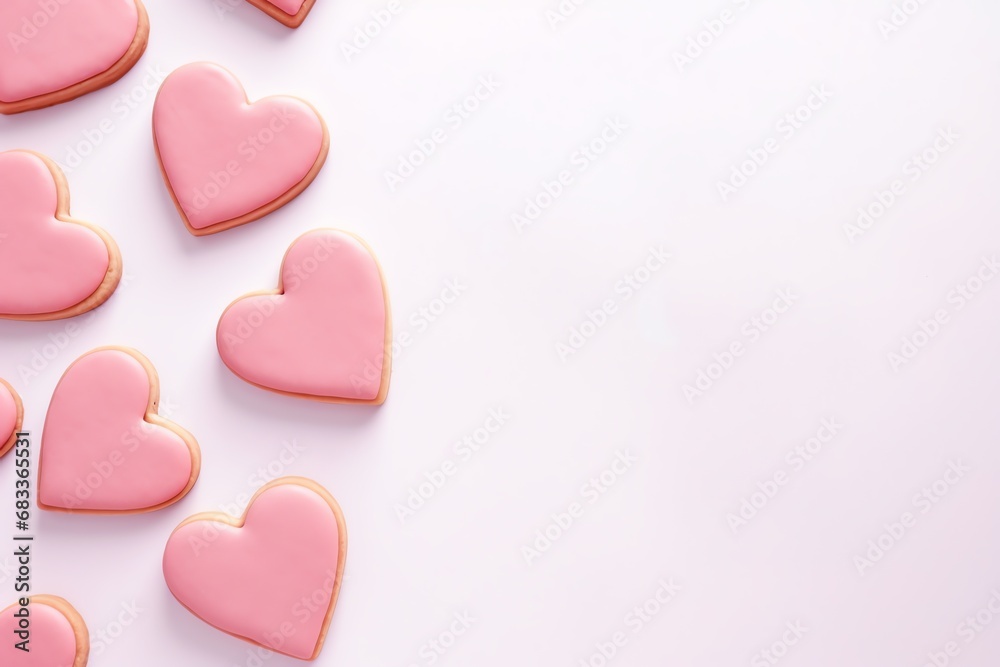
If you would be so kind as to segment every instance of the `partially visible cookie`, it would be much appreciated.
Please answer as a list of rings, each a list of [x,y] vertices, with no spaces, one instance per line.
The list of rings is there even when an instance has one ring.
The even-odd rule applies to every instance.
[[[58,383],[47,413],[41,442],[38,476],[38,504],[42,509],[89,513],[133,513],[157,510],[178,501],[192,488],[200,473],[200,450],[196,441],[187,431],[158,415],[159,385],[156,371],[148,360],[134,349],[105,346],[84,354],[68,368]]]
[[[0,664],[4,667],[86,667],[90,650],[89,635],[84,619],[67,601],[59,597],[47,595],[34,595],[29,598],[20,600],[0,612]],[[25,600],[27,605],[20,605]],[[28,623],[28,630],[23,629]]]
[[[163,552],[163,572],[169,590],[182,605],[204,621],[229,634],[262,647],[304,660],[314,660],[322,649],[339,595],[347,553],[347,527],[339,505],[328,491],[312,480],[287,476],[267,484],[254,495],[242,519],[219,513],[197,514],[185,520],[172,533]]]
[[[302,24],[316,0],[248,0],[248,2],[290,28],[296,28]]]
[[[12,386],[0,377],[0,457],[9,452],[17,441],[17,433],[21,430],[23,419],[23,405],[19,396]]]
[[[148,42],[149,26],[148,16],[140,0],[48,0],[4,0],[0,5],[0,29],[5,45],[0,51],[0,113],[13,114],[54,105],[71,100],[114,83],[132,68],[144,52]]]
[[[96,226],[70,217],[68,186],[61,171],[53,161],[40,154],[23,150],[0,152],[0,318],[23,320],[54,320],[78,315],[102,305],[117,288],[122,274],[122,260],[116,243],[108,233]]]
[[[227,70],[212,63],[201,62],[181,66],[165,79],[156,97],[153,113],[154,145],[168,189],[189,232],[198,236],[219,232],[261,218],[291,201],[308,187],[324,164],[329,148],[327,127],[318,112],[307,102],[291,96],[272,96],[250,103],[239,80]]]

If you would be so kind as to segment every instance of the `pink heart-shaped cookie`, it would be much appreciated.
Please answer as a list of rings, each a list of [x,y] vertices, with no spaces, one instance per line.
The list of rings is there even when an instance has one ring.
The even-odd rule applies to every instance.
[[[297,28],[305,19],[316,0],[247,0],[253,5],[285,25],[292,28]]]
[[[284,96],[269,97],[250,104],[241,83],[223,67],[209,63],[193,63],[177,69],[166,78],[157,95],[153,113],[154,142],[165,180],[175,203],[189,231],[197,236],[216,233],[257,219],[288,203],[312,182],[326,159],[329,142],[326,126],[316,110],[301,99]]]
[[[107,347],[94,350],[77,359],[67,370],[58,383],[47,414],[42,438],[39,468],[38,505],[44,509],[96,513],[123,513],[152,511],[176,502],[192,488],[200,472],[200,451],[194,438],[184,430],[156,414],[159,392],[156,372],[148,360],[138,352],[127,348]]]
[[[23,405],[19,396],[12,386],[0,377],[0,457],[9,452],[14,446],[17,440],[17,434],[21,428],[23,420]]]
[[[113,83],[129,71],[145,50],[149,31],[148,17],[140,0],[4,0],[0,5],[0,33],[5,43],[0,60],[0,113],[11,114],[49,106],[70,100]]]
[[[4,637],[0,645],[0,664],[4,667],[86,667],[90,650],[88,630],[80,614],[64,599],[47,595],[30,596],[26,608],[16,603],[0,612],[0,636]],[[28,618],[29,627],[26,635],[19,634],[23,629],[20,622]]]
[[[121,278],[122,264],[117,245],[107,233],[98,227],[70,218],[68,188],[61,172],[53,162],[44,156],[28,151],[16,150],[0,153],[0,318],[27,320],[50,320],[74,316],[93,309],[105,302],[115,290]]]
[[[332,229],[317,229],[298,238],[287,251],[282,264],[278,291],[250,293],[231,304],[222,315],[217,330],[217,344],[222,360],[236,375],[256,386],[286,394],[330,402],[382,404],[388,391],[391,362],[391,323],[389,303],[380,267],[368,246],[354,234]]]
[[[241,520],[223,514],[209,513],[192,516],[177,527],[168,539],[163,558],[163,571],[169,590],[183,606],[207,623],[230,634],[265,648],[301,659],[314,660],[321,651],[339,594],[347,550],[346,526],[338,504],[322,486],[305,478],[285,477],[265,485],[254,496]]]

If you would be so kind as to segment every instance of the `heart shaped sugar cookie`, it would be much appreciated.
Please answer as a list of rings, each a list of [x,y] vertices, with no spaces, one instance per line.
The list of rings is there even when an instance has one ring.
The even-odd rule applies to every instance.
[[[317,229],[298,238],[288,250],[282,263],[278,291],[250,293],[231,304],[221,317],[217,330],[217,344],[222,361],[239,377],[264,389],[327,402],[382,404],[388,391],[391,362],[391,322],[389,301],[378,262],[366,244],[353,234],[333,229]]]
[[[96,226],[70,218],[68,188],[60,169],[48,158],[29,151],[16,150],[0,153],[0,318],[26,320],[50,320],[71,317],[93,309],[105,302],[115,290],[121,278],[122,264],[118,248],[111,236]]]
[[[296,28],[301,25],[312,8],[316,0],[248,0],[248,2],[290,28]]]
[[[49,407],[43,431],[39,464],[38,505],[44,509],[93,513],[130,513],[156,510],[176,502],[192,488],[200,472],[200,451],[196,440],[184,430],[156,414],[159,397],[158,379],[154,368],[144,356],[129,348],[107,347],[88,352],[73,363],[60,379]]]
[[[23,418],[23,405],[19,396],[12,386],[0,377],[0,457],[9,452],[14,446],[17,440],[17,434],[21,429]]]
[[[27,606],[22,607],[19,602],[12,605],[0,612],[0,635],[4,638],[0,644],[0,665],[7,667],[86,667],[90,650],[89,633],[82,617],[66,600],[55,596],[35,595],[29,598]],[[27,633],[22,635],[23,629],[21,622],[26,619],[29,624]]]
[[[240,82],[224,68],[210,63],[193,63],[177,69],[166,78],[157,95],[153,113],[154,143],[166,184],[188,230],[195,235],[211,234],[255,220],[283,206],[301,193],[314,179],[326,159],[329,145],[328,132],[322,119],[313,107],[298,98],[282,96],[268,97],[251,104]]]
[[[4,0],[0,5],[0,32],[5,43],[0,56],[0,113],[12,114],[59,104],[114,83],[133,67],[146,49],[150,24],[141,0]]]
[[[198,514],[187,519],[175,529],[168,540],[163,557],[164,578],[172,594],[187,609],[207,623],[227,633],[273,651],[305,660],[315,659],[321,651],[338,597],[347,554],[347,534],[343,516],[335,499],[319,484],[303,478],[285,477],[265,485],[255,494],[241,520],[219,513]]]

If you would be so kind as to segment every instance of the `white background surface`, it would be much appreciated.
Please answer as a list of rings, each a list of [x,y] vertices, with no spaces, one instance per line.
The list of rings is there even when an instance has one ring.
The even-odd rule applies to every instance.
[[[553,29],[544,14],[558,2],[410,2],[350,63],[340,49],[384,2],[320,0],[300,30],[290,31],[247,4],[219,15],[211,0],[148,0],[152,31],[148,53],[121,82],[66,105],[0,120],[0,149],[32,148],[60,160],[107,116],[114,129],[69,176],[74,216],[105,226],[121,246],[128,280],[59,350],[44,347],[71,323],[0,323],[0,372],[22,392],[36,445],[52,389],[71,360],[95,346],[135,346],[155,363],[170,416],[200,439],[203,475],[187,499],[150,516],[90,517],[36,512],[35,590],[65,596],[81,611],[95,636],[94,667],[246,666],[249,646],[200,622],[171,598],[160,573],[161,548],[173,527],[189,514],[218,508],[256,490],[258,468],[314,477],[340,499],[350,529],[348,576],[319,665],[578,665],[620,630],[628,639],[609,665],[750,665],[797,620],[809,630],[779,663],[793,666],[919,666],[951,640],[961,649],[949,664],[984,667],[1000,659],[1000,618],[966,641],[957,626],[986,605],[1000,583],[998,414],[1000,280],[958,310],[948,293],[1000,249],[1000,190],[995,186],[1000,102],[997,4],[980,0],[928,2],[888,40],[878,30],[893,8],[887,0],[688,2],[591,0]],[[386,272],[398,332],[413,336],[396,360],[388,401],[381,409],[324,405],[267,393],[237,380],[218,359],[213,331],[224,306],[243,292],[274,287],[281,256],[296,235],[321,225],[349,228],[373,245]],[[166,72],[192,60],[215,60],[240,76],[251,98],[289,92],[314,102],[331,126],[331,157],[313,185],[293,203],[259,222],[203,239],[186,232],[161,181],[150,138],[151,94],[121,115],[120,95],[141,96],[149,67]],[[614,117],[629,128],[531,227],[519,235],[510,218]],[[489,74],[502,85],[402,186],[390,193],[383,175]],[[822,84],[834,95],[738,192],[723,203],[716,185]],[[815,433],[824,417],[844,424],[839,434],[735,534],[726,517],[778,470],[792,471],[785,454]],[[871,229],[851,244],[843,228],[897,177],[907,190]],[[939,308],[950,320],[910,363],[895,371],[886,357]],[[555,347],[609,297],[619,306],[606,325],[563,364]],[[744,353],[702,397],[690,403],[681,390],[735,340],[746,342]],[[521,549],[574,500],[583,503],[584,515],[530,565]],[[693,64],[679,72],[673,55],[727,7],[736,18]],[[510,420],[470,462],[458,460],[453,443],[480,426],[494,407],[509,412]],[[449,458],[458,472],[403,524],[394,507]],[[907,510],[917,523],[862,576],[854,560]],[[661,244],[673,259],[628,301],[614,286]],[[667,578],[683,590],[637,633],[625,617]],[[740,329],[769,305],[780,288],[796,294],[794,306],[754,343]],[[960,138],[918,181],[911,181],[903,166],[950,126]],[[593,505],[581,487],[612,462],[619,449],[639,460]],[[970,469],[926,514],[912,500],[956,460]],[[471,629],[432,662],[429,644],[466,610],[476,619]],[[468,289],[426,329],[415,323],[452,279]],[[291,439],[306,450],[287,467],[274,462]],[[118,612],[133,601],[142,611],[119,635]],[[12,460],[0,467],[3,488],[13,490]],[[54,357],[25,378],[36,351]],[[13,582],[3,569],[0,584],[10,599]],[[275,655],[266,665],[301,664]]]

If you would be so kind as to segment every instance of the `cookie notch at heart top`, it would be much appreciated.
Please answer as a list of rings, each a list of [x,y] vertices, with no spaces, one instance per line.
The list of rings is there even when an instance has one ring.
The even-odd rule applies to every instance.
[[[302,235],[291,244],[282,261],[277,290],[253,292],[234,301],[221,316],[217,330],[217,344],[222,360],[234,374],[251,384],[278,393],[325,402],[379,405],[386,401],[392,366],[392,328],[390,302],[381,267],[370,247],[354,234],[334,229],[317,229]]]
[[[0,245],[0,291],[0,318],[30,321],[44,321],[68,318],[93,310],[107,301],[117,288],[122,276],[122,259],[115,240],[101,227],[71,217],[68,184],[59,167],[48,157],[29,150],[11,150],[0,154],[0,232],[4,241]],[[2,286],[15,286],[8,292]]]
[[[212,234],[254,221],[289,203],[310,185],[324,164],[329,150],[329,132],[319,112],[305,100],[291,96],[269,96],[251,103],[242,84],[231,72],[214,63],[200,62],[181,66],[165,79],[154,101],[153,120],[154,146],[168,191],[188,231],[197,236]]]
[[[148,15],[140,0],[106,0],[83,2],[59,0],[48,9],[36,0],[4,0],[0,7],[0,28],[11,51],[0,63],[0,114],[14,114],[51,106],[72,100],[116,82],[134,66],[146,49],[149,33]]]
[[[155,368],[143,355],[133,349],[113,346],[93,349],[73,362],[58,383],[47,413],[41,441],[38,468],[38,507],[47,510],[96,514],[119,514],[151,512],[168,506],[183,498],[195,484],[200,472],[200,448],[192,435],[174,423],[158,415],[159,385]]]
[[[248,0],[249,3],[283,24],[290,28],[297,28],[302,24],[314,5],[315,0]]]
[[[282,477],[263,486],[254,495],[240,519],[218,512],[196,514],[181,522],[167,540],[162,563],[165,582],[176,600],[199,619],[230,635],[266,649],[305,660],[313,660],[321,653],[338,600],[347,556],[347,528],[342,512],[335,498],[316,481],[298,477]],[[322,616],[318,612],[325,601],[327,606]],[[311,600],[311,606],[304,608],[302,600]]]

